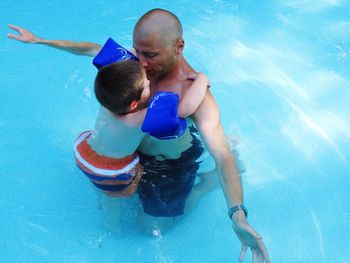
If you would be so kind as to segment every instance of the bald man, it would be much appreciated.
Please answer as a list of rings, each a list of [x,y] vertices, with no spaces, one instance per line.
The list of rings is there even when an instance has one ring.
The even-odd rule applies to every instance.
[[[233,228],[242,245],[240,260],[244,258],[248,247],[252,250],[252,262],[271,262],[261,237],[247,221],[247,211],[243,204],[243,193],[240,177],[235,160],[231,153],[220,121],[218,107],[209,89],[205,98],[192,117],[195,126],[191,124],[191,120],[187,120],[189,127],[184,136],[173,140],[162,141],[147,135],[139,147],[141,154],[141,162],[145,167],[145,174],[139,186],[138,191],[149,225],[155,225],[157,229],[167,225],[181,216],[191,205],[189,199],[199,193],[203,193],[201,187],[206,188],[205,180],[193,187],[198,166],[196,159],[201,155],[203,148],[196,134],[199,132],[209,151],[214,158],[227,205]],[[134,50],[146,72],[151,84],[151,93],[158,91],[167,91],[176,92],[181,98],[192,82],[187,77],[196,72],[188,63],[182,54],[185,44],[182,34],[182,27],[178,18],[170,12],[162,9],[153,9],[142,16],[135,25],[133,36],[133,44]],[[61,40],[48,40],[37,37],[27,30],[13,25],[8,25],[20,35],[8,34],[8,37],[27,43],[42,44],[67,51],[78,55],[95,56],[101,49],[100,45],[89,42],[76,42]]]

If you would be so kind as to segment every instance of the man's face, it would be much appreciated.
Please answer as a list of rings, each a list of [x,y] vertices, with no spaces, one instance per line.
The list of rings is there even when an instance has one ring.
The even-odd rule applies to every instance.
[[[155,77],[159,77],[168,73],[172,70],[176,60],[175,44],[165,44],[160,38],[159,34],[155,33],[150,34],[141,36],[134,33],[133,45],[141,64],[144,68],[148,77],[150,78]]]

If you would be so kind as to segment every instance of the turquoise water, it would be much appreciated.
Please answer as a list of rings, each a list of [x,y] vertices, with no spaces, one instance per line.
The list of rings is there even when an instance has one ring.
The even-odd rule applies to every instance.
[[[0,48],[1,65],[0,112],[1,139],[0,144],[1,174],[0,195],[0,262],[235,262],[240,251],[239,242],[231,230],[222,193],[218,190],[207,195],[193,212],[169,232],[157,238],[144,237],[135,227],[131,208],[126,224],[127,232],[123,237],[114,237],[102,226],[102,214],[97,205],[96,197],[89,183],[75,166],[72,154],[72,143],[79,132],[93,128],[98,106],[93,94],[92,84],[96,71],[91,65],[91,59],[77,56],[41,46],[18,43],[5,37],[8,23],[21,25],[46,38],[85,40],[102,43],[111,35],[124,46],[132,46],[132,29],[138,17],[151,8],[160,7],[168,9],[177,14],[183,23],[186,43],[185,55],[195,68],[208,74],[212,83],[212,91],[220,107],[222,121],[227,135],[240,141],[239,151],[247,169],[244,175],[245,202],[250,212],[249,220],[263,236],[273,262],[308,262],[350,263],[350,207],[349,203],[350,143],[350,2],[343,0],[312,0],[259,1],[255,0],[201,1],[190,3],[186,1],[73,1],[69,2],[49,1],[34,1],[30,2],[1,0],[0,4],[2,44]]]

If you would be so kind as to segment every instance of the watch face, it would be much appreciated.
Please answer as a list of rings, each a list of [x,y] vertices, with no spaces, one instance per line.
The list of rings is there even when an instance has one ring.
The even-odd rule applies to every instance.
[[[228,211],[229,218],[232,219],[232,215],[238,211],[240,210],[244,210],[243,211],[246,217],[248,216],[248,212],[246,208],[245,209],[244,205],[238,205],[231,207]]]

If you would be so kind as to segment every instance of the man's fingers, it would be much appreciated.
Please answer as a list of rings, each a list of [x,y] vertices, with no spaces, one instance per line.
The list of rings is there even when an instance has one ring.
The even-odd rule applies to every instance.
[[[258,240],[258,247],[260,251],[266,262],[267,263],[271,263],[270,260],[267,250],[263,242],[261,241],[263,240]]]
[[[21,28],[17,26],[10,24],[8,24],[8,27],[18,32],[21,32]]]
[[[254,238],[258,240],[262,240],[263,239],[261,235],[259,233],[255,232],[254,234]]]
[[[251,249],[252,253],[252,261],[253,263],[257,263],[258,254],[257,253],[256,249]]]
[[[18,41],[18,36],[10,33],[9,34],[8,32],[7,37],[13,39],[17,39]]]
[[[16,30],[17,26],[10,24],[8,24],[8,27],[12,29]]]
[[[245,256],[247,250],[247,246],[242,245],[240,254],[239,259],[240,262],[242,262]]]

